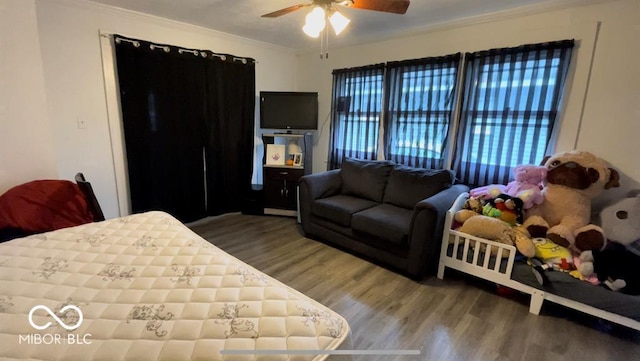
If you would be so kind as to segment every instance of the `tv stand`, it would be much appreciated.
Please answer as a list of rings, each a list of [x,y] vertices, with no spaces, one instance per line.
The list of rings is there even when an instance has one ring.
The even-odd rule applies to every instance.
[[[263,167],[264,214],[290,216],[296,217],[298,213],[298,181],[304,175],[311,173],[312,165],[312,156],[313,138],[311,133],[297,134],[288,132],[284,133],[263,134],[262,138],[264,146]],[[285,161],[290,158],[289,149],[289,142],[296,139],[302,155],[302,164],[298,165],[276,164],[267,164],[267,145],[272,144],[283,144],[285,147]]]

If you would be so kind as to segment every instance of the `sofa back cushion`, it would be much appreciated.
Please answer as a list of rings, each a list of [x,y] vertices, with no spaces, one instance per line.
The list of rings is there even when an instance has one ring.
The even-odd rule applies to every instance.
[[[362,160],[350,158],[345,158],[342,164],[340,174],[341,172],[342,184],[341,193],[358,197],[381,203],[383,199],[384,190],[389,176],[393,168],[393,163],[389,161],[380,161]]]
[[[453,172],[449,170],[435,170],[419,168],[414,168],[398,165],[391,172],[385,192],[384,197],[384,203],[392,204],[404,208],[413,209],[416,203],[431,196],[451,187],[454,181],[455,177]]]

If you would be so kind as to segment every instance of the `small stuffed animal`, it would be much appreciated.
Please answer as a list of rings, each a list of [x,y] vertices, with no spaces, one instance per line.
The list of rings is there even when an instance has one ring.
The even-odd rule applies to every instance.
[[[523,222],[523,202],[521,198],[515,197],[510,196],[506,194],[500,194],[500,195],[491,201],[490,201],[501,213],[499,218],[504,221],[512,225]]]
[[[608,240],[624,245],[628,251],[640,256],[640,193],[632,197],[625,198],[603,209],[600,213],[601,226]]]
[[[463,206],[463,209],[466,209],[474,211],[477,213],[481,213],[485,202],[483,201],[485,200],[477,198],[471,197],[470,198],[466,200]]]
[[[513,226],[523,221],[523,208],[522,210],[523,203],[521,199],[504,194],[500,194],[494,198],[487,201],[482,208],[482,215],[499,219]]]
[[[551,265],[553,269],[558,270],[568,271],[572,269],[573,258],[571,253],[567,248],[560,246],[545,238],[534,238],[533,242],[535,246],[535,257],[543,262],[543,263]]]
[[[580,254],[580,259],[583,261],[580,270],[581,274],[588,276],[595,273],[599,281],[603,283],[609,288],[614,291],[619,291],[626,294],[636,295],[640,295],[640,257],[624,249],[606,249],[601,251],[586,251]]]
[[[461,209],[454,214],[454,218],[458,223],[462,224],[468,219],[474,216],[481,215],[483,212],[483,206],[485,205],[485,201],[483,199],[470,197],[466,200]]]
[[[514,168],[514,180],[505,185],[496,184],[475,188],[470,191],[470,195],[475,198],[490,199],[496,198],[501,194],[505,194],[513,197],[520,198],[523,202],[523,209],[529,209],[534,205],[542,203],[543,199],[541,192],[542,188],[542,184],[546,177],[547,173],[547,167],[526,164],[524,165],[519,165]]]
[[[515,180],[507,184],[503,193],[519,198],[523,201],[523,209],[528,209],[535,205],[543,203],[544,198],[541,192],[543,183],[547,175],[547,168],[543,166],[531,165],[519,165],[514,168],[514,176]]]
[[[569,272],[575,269],[573,262],[573,257],[571,252],[566,248],[558,245],[546,238],[534,238],[533,242],[535,246],[535,257],[529,261],[533,267],[532,270],[537,280],[541,285],[545,285],[550,282],[548,278],[545,274],[546,271],[556,271]]]
[[[506,186],[501,184],[493,184],[474,188],[469,191],[470,197],[474,198],[483,199],[485,200],[494,198],[503,192]]]
[[[501,211],[497,208],[496,209],[495,205],[490,202],[487,202],[483,207],[482,215],[494,218],[496,218],[500,219],[501,215]]]

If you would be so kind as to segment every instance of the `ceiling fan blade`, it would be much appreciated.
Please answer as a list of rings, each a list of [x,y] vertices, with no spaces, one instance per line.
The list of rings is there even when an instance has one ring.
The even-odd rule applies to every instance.
[[[405,14],[407,10],[411,0],[353,0],[353,4],[347,6],[354,8],[370,10],[393,13],[400,14]]]
[[[273,18],[278,17],[284,15],[285,15],[303,8],[310,6],[312,4],[298,4],[269,13],[263,15],[260,17]]]

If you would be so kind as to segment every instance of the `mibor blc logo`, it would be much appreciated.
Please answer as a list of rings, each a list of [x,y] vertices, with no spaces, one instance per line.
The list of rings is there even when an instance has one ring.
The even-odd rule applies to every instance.
[[[40,309],[46,311],[50,316],[54,318],[59,325],[69,331],[73,330],[79,327],[83,320],[83,315],[81,310],[76,306],[70,304],[60,309],[60,313],[62,314],[70,309],[74,310],[79,315],[78,322],[74,325],[68,325],[62,320],[48,307],[43,305],[39,305],[35,306],[30,310],[29,315],[29,322],[32,327],[38,330],[43,330],[51,326],[52,322],[48,322],[42,326],[38,325],[34,322],[33,317],[34,312]]]
[[[88,344],[92,344],[89,338],[91,334],[78,335],[71,333],[64,334],[56,333],[51,333],[41,334],[33,333],[35,334],[19,335],[19,343],[36,344],[36,345],[43,344],[47,345],[54,344],[75,344],[79,345]],[[74,305],[70,304],[60,308],[59,313],[64,316],[67,311],[71,310],[77,313],[77,322],[74,324],[68,324],[62,319],[52,310],[48,307],[44,305],[37,305],[32,308],[28,315],[29,324],[36,330],[44,330],[52,326],[53,322],[49,321],[41,325],[37,324],[34,319],[34,313],[39,310],[43,310],[56,321],[58,325],[68,331],[72,331],[78,328],[83,323],[83,314],[80,308]]]

